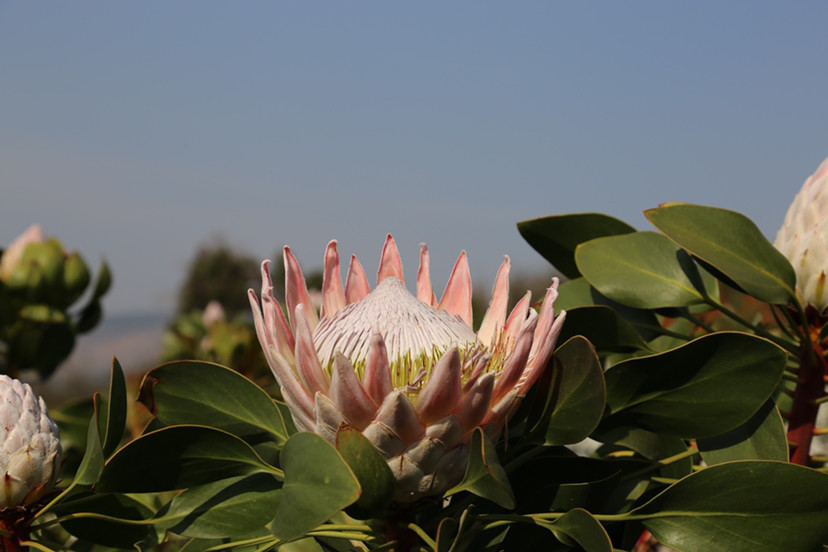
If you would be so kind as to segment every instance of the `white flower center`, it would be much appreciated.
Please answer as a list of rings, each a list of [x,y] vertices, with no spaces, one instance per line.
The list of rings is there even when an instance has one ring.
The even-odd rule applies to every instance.
[[[443,354],[451,347],[456,345],[461,351],[472,351],[481,345],[472,329],[459,318],[425,304],[411,294],[400,280],[390,277],[384,280],[363,300],[351,304],[331,317],[323,319],[314,331],[313,338],[322,367],[331,368],[335,352],[341,352],[350,360],[361,377],[368,354],[371,334],[377,330],[385,341],[395,386],[399,388],[417,384]]]

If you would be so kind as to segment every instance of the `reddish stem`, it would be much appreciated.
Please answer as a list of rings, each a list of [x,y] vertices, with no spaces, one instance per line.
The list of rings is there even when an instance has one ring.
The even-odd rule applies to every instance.
[[[800,357],[800,366],[799,379],[794,393],[793,404],[790,414],[787,438],[791,448],[791,463],[802,465],[808,465],[810,461],[810,449],[815,427],[819,405],[816,401],[825,395],[824,383],[828,370],[828,363],[825,357],[826,352],[821,344],[814,344],[813,351],[808,350],[803,347]]]

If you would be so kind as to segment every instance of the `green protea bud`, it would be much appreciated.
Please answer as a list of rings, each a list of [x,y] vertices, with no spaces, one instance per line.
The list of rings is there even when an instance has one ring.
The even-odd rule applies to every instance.
[[[807,179],[788,210],[783,224],[776,237],[774,244],[790,261],[796,273],[797,279],[797,291],[805,305],[811,305],[821,312],[828,306],[828,232],[828,159],[826,159],[812,176]]]
[[[23,293],[27,300],[35,302],[46,301],[50,303],[55,299],[60,297],[63,289],[63,274],[65,262],[65,255],[61,245],[56,239],[40,243],[32,243],[26,246],[19,263],[8,277],[7,284],[10,290],[14,290]]]
[[[20,236],[14,240],[4,252],[0,256],[0,281],[7,282],[13,273],[20,264],[24,251],[30,244],[37,243],[42,243],[44,240],[42,230],[39,225],[33,225]]]
[[[62,454],[58,427],[48,414],[47,407],[43,399],[36,396],[29,385],[4,375],[0,375],[0,434],[2,441],[0,448],[0,467],[3,477],[0,487],[0,508],[7,508],[30,505],[42,497],[54,484],[60,465]]]

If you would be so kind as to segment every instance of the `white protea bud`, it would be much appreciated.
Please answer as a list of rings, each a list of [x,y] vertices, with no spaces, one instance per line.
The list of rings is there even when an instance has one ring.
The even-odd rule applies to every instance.
[[[427,247],[421,246],[416,298],[404,286],[402,263],[393,238],[388,236],[383,250],[376,287],[372,290],[358,259],[352,257],[347,279],[343,287],[336,241],[329,243],[326,251],[321,310],[317,313],[298,264],[289,248],[285,248],[287,320],[275,298],[267,261],[262,266],[262,302],[249,290],[258,337],[298,429],[313,431],[335,444],[337,433],[343,425],[359,430],[381,452],[397,481],[394,499],[401,504],[442,493],[462,478],[469,457],[468,442],[474,429],[479,427],[496,437],[508,417],[548,364],[566,313],[553,314],[558,282],[554,278],[539,315],[530,305],[528,292],[507,317],[510,262],[507,256],[498,273],[490,306],[477,332],[472,329],[472,287],[466,252],[459,257],[439,304],[432,290]]]
[[[0,434],[2,440],[0,447],[0,472],[3,478],[0,487],[0,509],[29,505],[41,498],[54,484],[61,463],[62,453],[58,427],[48,414],[47,406],[42,398],[37,397],[29,385],[4,375],[0,375]]]
[[[797,291],[805,304],[811,305],[821,312],[828,306],[828,287],[825,282],[828,277],[828,159],[826,159],[812,176],[807,179],[788,210],[783,225],[777,234],[774,244],[790,261],[796,273],[797,279]]]

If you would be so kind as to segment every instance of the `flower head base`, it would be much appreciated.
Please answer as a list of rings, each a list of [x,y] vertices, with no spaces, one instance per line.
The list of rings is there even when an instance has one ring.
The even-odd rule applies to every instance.
[[[797,290],[805,304],[811,305],[821,312],[828,306],[828,232],[828,159],[826,159],[812,176],[807,179],[788,210],[783,225],[777,234],[774,244],[788,259],[792,264],[797,276]]]
[[[339,276],[340,265],[336,241],[329,243],[326,250],[321,312],[314,310],[301,270],[289,248],[285,247],[287,321],[274,297],[267,261],[262,266],[263,281],[261,303],[251,289],[250,296],[258,337],[299,430],[314,431],[334,443],[340,427],[349,426],[360,430],[380,451],[397,479],[396,502],[409,502],[425,496],[440,494],[462,478],[468,458],[467,444],[472,431],[478,426],[495,436],[550,360],[565,314],[553,316],[558,281],[554,279],[539,314],[530,307],[530,294],[524,295],[507,318],[509,259],[505,260],[498,273],[490,306],[477,333],[472,330],[471,277],[465,252],[458,259],[440,303],[431,289],[428,248],[421,246],[416,298],[404,286],[402,263],[392,236],[387,236],[379,269],[378,284],[372,292],[361,263],[353,256],[344,288]]]
[[[45,402],[36,396],[29,385],[0,374],[0,468],[3,478],[0,487],[0,508],[26,506],[40,499],[54,484],[61,461],[62,453],[58,427],[49,416]]]

